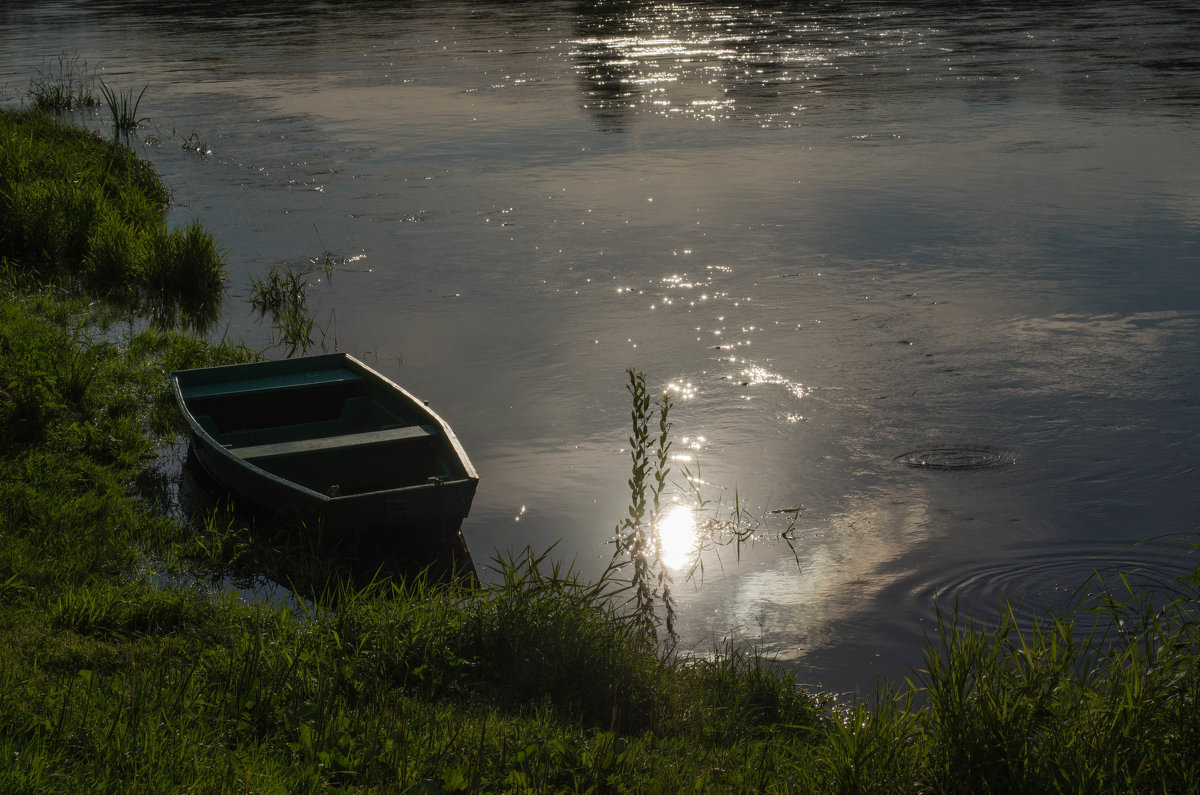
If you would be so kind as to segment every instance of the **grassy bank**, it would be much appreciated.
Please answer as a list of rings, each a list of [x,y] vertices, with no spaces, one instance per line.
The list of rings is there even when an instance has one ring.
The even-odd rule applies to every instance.
[[[183,228],[169,229],[163,221],[169,195],[150,165],[123,146],[59,123],[43,112],[5,113],[0,119],[0,209],[4,222],[0,229],[0,254],[21,277],[103,298],[112,306],[155,318],[160,324],[200,327],[214,319],[223,289],[223,259],[210,233],[196,221]]]
[[[213,311],[221,294],[219,253],[201,225],[170,232],[162,221],[167,193],[149,168],[126,150],[37,114],[0,113],[0,554],[0,792],[311,792],[315,791],[514,792],[1192,792],[1200,779],[1200,673],[1200,571],[1163,589],[1101,588],[1079,615],[977,628],[947,619],[911,680],[884,683],[871,701],[843,704],[800,690],[789,674],[732,645],[702,659],[668,654],[646,640],[645,613],[629,612],[621,573],[586,583],[537,554],[495,563],[498,584],[483,589],[421,582],[352,585],[327,568],[303,609],[246,602],[210,584],[277,563],[280,552],[222,513],[191,525],[161,511],[155,456],[176,429],[165,386],[170,368],[246,359],[247,350],[206,344],[172,322]],[[1078,631],[1075,621],[1097,626],[1091,637]]]

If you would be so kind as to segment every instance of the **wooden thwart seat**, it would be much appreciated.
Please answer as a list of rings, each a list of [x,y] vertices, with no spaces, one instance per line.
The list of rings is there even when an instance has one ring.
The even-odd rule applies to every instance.
[[[319,438],[303,439],[267,444],[255,445],[230,449],[233,454],[247,461],[275,456],[300,454],[310,452],[353,448],[403,440],[430,438],[438,433],[438,428],[428,425],[414,425],[359,433]]]

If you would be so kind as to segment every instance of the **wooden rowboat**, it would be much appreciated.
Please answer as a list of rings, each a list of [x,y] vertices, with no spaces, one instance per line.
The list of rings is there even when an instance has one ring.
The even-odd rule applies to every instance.
[[[196,458],[217,482],[262,511],[291,520],[315,521],[337,530],[384,532],[400,539],[410,534],[456,535],[469,510],[479,478],[450,427],[421,401],[352,356],[342,353],[172,372],[170,381],[175,400],[188,425]]]

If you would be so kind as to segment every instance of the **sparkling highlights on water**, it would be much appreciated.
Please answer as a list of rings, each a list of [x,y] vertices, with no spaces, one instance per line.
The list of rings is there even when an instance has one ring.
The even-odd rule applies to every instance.
[[[748,365],[741,373],[743,386],[752,386],[764,384],[778,385],[783,387],[789,394],[798,399],[804,398],[808,392],[803,385],[792,381],[781,375],[772,372],[758,365]]]
[[[706,438],[702,436],[684,436],[679,440],[679,444],[675,449],[689,451],[691,452],[676,452],[671,454],[670,459],[678,465],[689,482],[698,482],[692,475],[690,466],[695,459],[695,455],[702,450],[707,442]]]
[[[676,381],[668,384],[666,390],[674,399],[687,400],[693,399],[697,395],[697,390],[693,383],[689,381]]]
[[[848,73],[878,73],[877,57],[901,50],[920,50],[934,30],[913,28],[902,12],[881,11],[874,14],[813,13],[811,9],[667,3],[614,5],[581,18],[578,37],[571,43],[575,71],[587,95],[590,110],[617,130],[623,127],[629,110],[709,121],[750,118],[765,126],[792,126],[831,80],[842,81]]]
[[[712,276],[694,278],[685,273],[677,273],[660,279],[660,287],[665,291],[650,308],[678,306],[685,309],[691,309],[730,298],[726,291],[715,289]],[[673,296],[674,292],[683,293],[678,300]]]
[[[697,548],[698,538],[696,518],[692,509],[684,505],[670,506],[657,523],[657,530],[662,551],[662,561],[668,567],[678,571],[689,565],[693,558]]]

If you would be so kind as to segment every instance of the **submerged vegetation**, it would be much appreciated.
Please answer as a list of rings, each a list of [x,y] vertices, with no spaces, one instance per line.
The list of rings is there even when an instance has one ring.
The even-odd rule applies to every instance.
[[[945,615],[927,649],[925,669],[847,703],[803,690],[789,673],[736,643],[693,656],[648,641],[661,627],[653,611],[669,596],[669,581],[659,579],[652,526],[665,484],[670,403],[654,403],[643,378],[632,372],[632,507],[617,531],[621,550],[651,562],[639,573],[617,566],[592,583],[536,552],[493,561],[489,586],[379,580],[360,585],[331,567],[295,602],[248,604],[221,585],[228,572],[266,560],[261,541],[234,518],[187,523],[160,508],[149,472],[178,429],[165,384],[170,369],[248,359],[245,348],[210,344],[164,323],[113,328],[114,319],[133,310],[163,320],[150,296],[172,297],[177,314],[216,304],[223,286],[211,236],[198,224],[173,233],[162,227],[166,193],[149,168],[130,153],[34,113],[0,113],[0,703],[0,791],[423,792],[1191,792],[1200,780],[1200,573],[1140,588],[1119,574],[1096,580],[1074,614],[1030,620],[1011,609],[997,627]]]
[[[260,319],[269,315],[280,346],[286,347],[286,356],[290,358],[298,352],[305,353],[314,345],[313,335],[314,321],[307,307],[306,273],[273,265],[264,278],[251,278],[251,305],[259,314]]]

